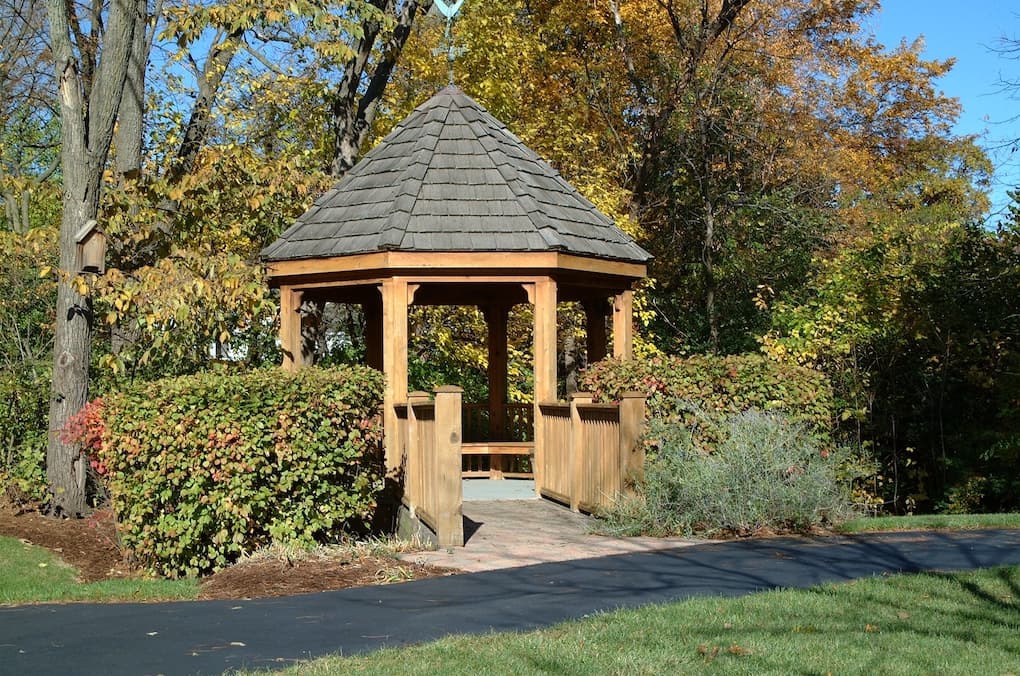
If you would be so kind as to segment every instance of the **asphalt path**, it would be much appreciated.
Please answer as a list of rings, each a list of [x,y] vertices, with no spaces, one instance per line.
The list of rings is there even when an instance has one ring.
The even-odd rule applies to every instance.
[[[963,570],[1007,564],[1020,564],[1020,530],[984,530],[957,532],[903,533],[838,537],[752,539],[428,579],[404,583],[274,599],[143,604],[67,604],[0,608],[0,674],[212,674],[240,668],[281,668],[297,661],[333,653],[350,654],[433,640],[449,634],[531,630],[595,612],[702,596],[737,596],[768,589],[804,587],[889,573]]]

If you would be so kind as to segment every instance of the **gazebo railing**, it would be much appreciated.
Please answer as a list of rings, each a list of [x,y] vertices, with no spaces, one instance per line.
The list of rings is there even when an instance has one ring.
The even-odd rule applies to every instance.
[[[510,442],[528,442],[534,440],[534,406],[529,403],[511,403],[503,405],[503,422],[502,429],[497,431],[495,437],[491,432],[489,403],[466,403],[462,405],[464,430],[463,431],[464,442],[487,442],[491,441]]]
[[[456,433],[461,427],[460,412],[461,389],[457,387],[443,386],[435,389],[435,400],[430,400],[428,394],[421,392],[409,393],[407,403],[398,406],[398,417],[404,429],[401,436],[403,445],[402,464],[403,491],[402,500],[408,521],[425,527],[433,533],[437,547],[463,546],[462,487],[459,469],[461,453],[460,436]]]
[[[639,393],[625,393],[619,403],[593,404],[591,395],[578,393],[572,396],[570,403],[544,403],[540,405],[541,442],[542,446],[538,461],[539,494],[568,505],[575,511],[594,512],[607,507],[626,489],[628,479],[639,476],[644,462],[644,451],[639,439],[644,420],[645,398]]]
[[[532,456],[534,447],[534,408],[532,404],[506,403],[503,408],[503,425],[494,435],[490,423],[490,410],[488,402],[463,404],[463,420],[462,475],[466,478],[533,478]]]

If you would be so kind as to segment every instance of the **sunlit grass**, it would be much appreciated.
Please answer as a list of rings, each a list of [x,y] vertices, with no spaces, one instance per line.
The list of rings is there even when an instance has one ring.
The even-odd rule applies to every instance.
[[[849,533],[912,530],[1003,528],[1020,528],[1020,513],[1008,513],[1006,514],[984,514],[891,516],[869,517],[852,520],[844,523],[837,528],[838,532]]]
[[[679,603],[609,613],[531,633],[450,637],[434,643],[351,658],[331,657],[304,663],[286,672],[293,674],[553,674],[773,673],[1020,674],[1020,567],[1005,567],[969,573],[909,575],[869,579],[812,589],[767,592],[736,599],[702,598]]]
[[[14,538],[0,536],[0,604],[16,604],[50,602],[91,601],[97,602],[128,601],[180,600],[195,598],[198,593],[198,583],[193,580],[118,579],[91,583],[76,582],[77,571],[46,549],[25,543]]]

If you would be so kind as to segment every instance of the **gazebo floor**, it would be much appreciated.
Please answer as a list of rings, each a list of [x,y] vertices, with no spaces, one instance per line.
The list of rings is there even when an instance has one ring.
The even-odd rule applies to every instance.
[[[536,499],[535,484],[534,479],[505,479],[501,480],[479,479],[463,479],[463,501],[493,500],[529,500]]]

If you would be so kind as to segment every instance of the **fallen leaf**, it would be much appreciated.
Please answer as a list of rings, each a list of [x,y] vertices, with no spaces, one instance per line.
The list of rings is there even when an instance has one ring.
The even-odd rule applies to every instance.
[[[739,644],[732,644],[728,649],[728,653],[735,655],[743,656],[751,654],[751,650],[738,645]]]
[[[879,631],[879,627],[877,625],[867,624],[865,626],[865,631],[870,633],[871,632],[875,632]]]
[[[713,646],[710,648],[704,644],[698,646],[697,650],[701,655],[705,657],[706,661],[711,661],[718,655],[719,651],[719,646]]]
[[[897,615],[900,619],[904,620],[909,618],[910,614],[906,612],[900,611]]]

